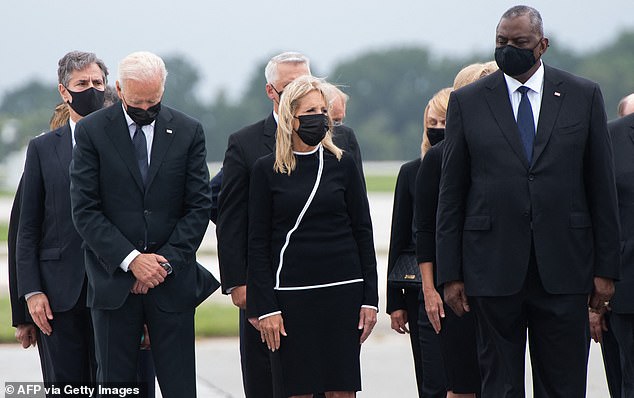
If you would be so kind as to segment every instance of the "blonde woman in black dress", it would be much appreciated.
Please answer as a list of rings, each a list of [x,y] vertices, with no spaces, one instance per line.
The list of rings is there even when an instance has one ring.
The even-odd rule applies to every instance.
[[[359,349],[370,333],[376,322],[378,300],[376,263],[368,202],[357,166],[351,157],[333,144],[327,99],[319,79],[304,75],[287,86],[281,99],[275,153],[259,159],[252,168],[249,197],[249,272],[247,280],[247,315],[258,325],[262,340],[279,360],[285,396],[310,398],[314,392],[326,392],[326,397],[353,397],[361,388]]]

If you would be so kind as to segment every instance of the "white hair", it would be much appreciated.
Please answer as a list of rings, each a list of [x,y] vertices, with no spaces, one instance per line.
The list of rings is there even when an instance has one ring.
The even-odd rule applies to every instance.
[[[118,73],[120,83],[123,89],[127,80],[146,81],[160,77],[162,83],[162,87],[164,87],[167,75],[167,71],[163,60],[155,54],[145,51],[139,51],[130,54],[120,61]]]
[[[329,104],[332,104],[337,98],[341,98],[343,104],[346,104],[349,99],[349,95],[342,91],[337,85],[324,81],[322,85],[323,86],[323,90],[326,95]]]
[[[265,76],[267,83],[275,83],[278,79],[278,72],[277,68],[278,64],[284,63],[305,64],[308,69],[310,75],[310,62],[308,58],[304,55],[298,52],[284,52],[273,57],[269,61],[265,68]]]

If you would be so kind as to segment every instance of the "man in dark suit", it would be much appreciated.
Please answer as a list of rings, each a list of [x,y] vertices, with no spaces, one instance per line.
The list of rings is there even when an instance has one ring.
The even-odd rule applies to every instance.
[[[107,67],[92,53],[74,51],[67,54],[59,61],[58,74],[59,81],[58,90],[64,101],[68,103],[70,114],[70,121],[60,128],[35,138],[29,143],[22,181],[16,256],[16,271],[18,296],[25,299],[31,316],[38,329],[39,352],[42,358],[44,383],[66,383],[89,382],[94,380],[93,347],[90,313],[86,306],[86,282],[84,264],[81,258],[81,240],[72,223],[69,189],[70,182],[68,168],[70,163],[74,139],[74,128],[79,119],[102,107],[107,74]]]
[[[146,323],[151,337],[153,357],[160,388],[164,397],[196,397],[194,331],[194,310],[196,305],[210,294],[211,275],[196,263],[196,253],[207,227],[211,202],[209,189],[204,132],[199,122],[161,103],[167,71],[161,58],[149,52],[136,52],[121,60],[116,86],[121,102],[84,118],[77,126],[76,139],[77,143],[70,169],[73,222],[84,241],[86,269],[89,283],[87,299],[93,317],[98,382],[135,382],[139,340]]]
[[[20,179],[11,209],[8,230],[8,236],[7,240],[8,248],[8,268],[9,286],[12,320],[12,326],[16,328],[15,335],[17,341],[21,344],[23,348],[28,348],[37,344],[37,332],[35,326],[28,313],[28,308],[24,299],[19,297],[17,282],[16,258],[18,229],[22,190],[22,179]],[[44,365],[42,362],[42,368],[44,371]],[[40,359],[44,358],[40,355]]]
[[[597,311],[606,306],[613,292],[613,280],[619,277],[619,231],[611,144],[599,85],[542,64],[541,58],[548,46],[539,12],[531,7],[518,6],[508,9],[497,26],[495,58],[501,70],[451,94],[449,103],[437,223],[438,278],[444,289],[446,301],[459,316],[474,307],[478,325],[478,347],[482,377],[482,397],[524,397],[526,337],[528,332],[536,397],[585,397],[588,347],[588,306]]]
[[[266,87],[266,94],[273,103],[273,112],[263,120],[239,130],[230,136],[223,164],[222,186],[218,200],[218,215],[217,226],[218,252],[223,293],[231,295],[233,303],[240,308],[240,347],[244,389],[247,397],[265,398],[279,395],[279,385],[273,381],[269,351],[260,338],[260,333],[248,323],[246,316],[246,297],[248,206],[248,196],[251,168],[257,159],[274,151],[279,99],[285,87],[297,77],[310,74],[309,59],[300,53],[286,52],[273,57],[265,67]],[[334,143],[352,153],[360,166],[360,154],[356,139],[351,129],[338,128],[333,136]]]
[[[621,279],[615,284],[615,293],[610,305],[609,322],[601,320],[602,316],[607,317],[608,313],[602,311],[593,315],[595,319],[591,318],[591,331],[594,339],[602,342],[602,347],[606,364],[606,374],[612,397],[629,397],[634,396],[634,242],[634,207],[630,204],[634,203],[634,178],[634,164],[632,160],[634,153],[634,113],[608,123],[614,151],[615,176],[616,180],[621,228],[620,238],[622,247],[621,256]],[[616,342],[613,348],[617,348],[616,352],[610,351],[611,346],[605,347],[605,337],[611,333]],[[612,370],[609,365],[617,368]]]

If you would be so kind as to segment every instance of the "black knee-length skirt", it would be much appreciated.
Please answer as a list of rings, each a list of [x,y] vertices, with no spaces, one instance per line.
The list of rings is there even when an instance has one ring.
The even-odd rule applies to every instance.
[[[363,282],[337,286],[293,291],[277,291],[277,296],[282,312],[287,337],[282,337],[279,353],[282,379],[286,396],[332,391],[361,391],[360,354],[360,345],[359,341],[361,333],[357,328],[363,295]]]

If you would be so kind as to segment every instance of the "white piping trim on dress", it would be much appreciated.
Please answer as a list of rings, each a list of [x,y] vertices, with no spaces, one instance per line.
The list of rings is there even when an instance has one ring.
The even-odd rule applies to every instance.
[[[275,290],[304,290],[329,287],[343,285],[361,282],[365,279],[360,278],[358,279],[349,280],[316,285],[301,286],[291,287],[276,287]]]
[[[280,252],[280,256],[278,268],[276,274],[276,281],[274,289],[280,290],[280,276],[283,265],[283,256],[286,249],[289,243],[292,233],[298,228],[301,221],[308,208],[313,200],[320,183],[321,178],[323,170],[323,146],[319,144],[319,166],[316,180],[313,188],[310,195],[305,204],[297,219],[295,224],[293,228],[287,233],[285,242]]]

